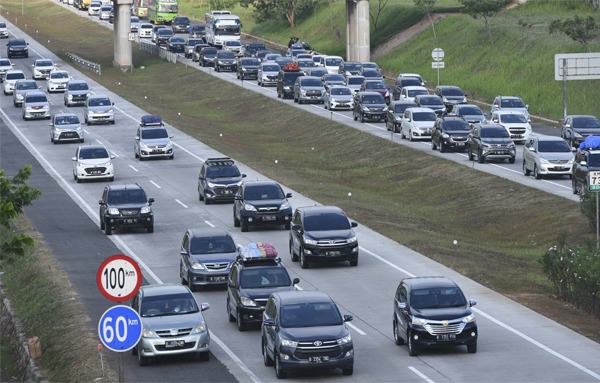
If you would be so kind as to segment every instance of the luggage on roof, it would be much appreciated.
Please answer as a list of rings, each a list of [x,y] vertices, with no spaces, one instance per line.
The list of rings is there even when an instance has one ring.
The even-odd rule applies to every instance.
[[[162,120],[161,116],[155,115],[146,115],[141,117],[141,124],[142,126],[153,125],[162,125]]]
[[[600,136],[589,136],[585,138],[585,140],[580,144],[579,148],[580,150],[591,149],[600,149]]]

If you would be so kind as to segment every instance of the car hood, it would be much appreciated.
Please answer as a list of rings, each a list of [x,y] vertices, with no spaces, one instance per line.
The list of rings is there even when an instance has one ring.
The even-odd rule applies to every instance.
[[[276,76],[278,75],[278,71],[262,71],[263,75],[272,76]]]
[[[540,152],[539,155],[540,157],[550,161],[562,160],[566,161],[574,159],[574,157],[573,153],[569,152],[564,152],[560,153],[554,152]]]
[[[190,258],[199,263],[230,263],[234,262],[238,254],[237,250],[236,252],[228,253],[201,254],[190,254]]]
[[[466,121],[470,123],[473,122],[483,122],[485,121],[485,117],[482,115],[463,115],[462,118]]]
[[[304,235],[311,238],[315,240],[331,240],[346,239],[350,238],[354,236],[354,231],[350,229],[346,229],[344,230],[337,230],[315,231],[304,231]]]
[[[88,107],[88,111],[99,113],[106,112],[110,111],[113,107],[114,106],[95,106],[91,107]]]
[[[413,119],[412,124],[414,126],[420,128],[433,128],[435,121],[414,121]]]
[[[241,68],[248,70],[252,70],[257,71],[259,67],[258,65],[245,65]]]
[[[246,200],[245,202],[250,204],[256,207],[257,208],[268,207],[272,207],[274,206],[279,207],[286,201],[283,199],[272,199],[268,200]]]
[[[296,341],[313,341],[319,339],[325,340],[338,339],[348,335],[348,331],[344,324],[339,325],[325,326],[301,327],[289,328],[280,328],[283,337]]]
[[[321,86],[302,86],[299,88],[306,91],[310,90],[323,91],[323,87]]]
[[[485,144],[492,145],[508,145],[513,143],[513,142],[510,138],[506,137],[507,138],[482,138],[482,142]]]
[[[76,130],[80,128],[81,128],[81,124],[67,124],[63,125],[54,125],[53,128],[57,130],[65,131],[72,130]]]
[[[207,179],[207,181],[215,184],[224,185],[228,185],[237,184],[241,179],[241,177],[237,176],[239,177],[218,177]]]
[[[48,107],[49,109],[49,104],[46,102],[28,102],[27,104],[26,102],[26,107]]]
[[[363,106],[368,108],[370,110],[383,110],[383,109],[388,106],[385,104],[363,104]]]
[[[350,101],[354,98],[353,97],[352,95],[330,95],[329,98],[332,99],[340,101]]]
[[[89,89],[87,90],[70,90],[69,89],[68,94],[75,95],[85,95],[91,92],[90,91]]]
[[[253,288],[243,288],[244,295],[252,299],[267,299],[271,293],[283,291],[290,291],[296,288],[291,284],[288,286],[275,287]]]
[[[596,128],[574,128],[573,130],[578,133],[582,135],[600,135],[600,129]]]
[[[172,141],[168,138],[159,138],[155,139],[144,139],[140,142],[148,146],[149,145],[154,146],[165,145],[169,145],[171,142]]]
[[[434,308],[418,309],[412,308],[412,314],[417,317],[424,318],[432,320],[437,320],[441,321],[446,320],[450,320],[464,317],[472,314],[472,310],[465,305],[460,307]]]
[[[464,96],[443,96],[446,100],[454,102],[463,102],[465,98]]]
[[[114,208],[123,209],[140,209],[145,206],[149,206],[148,205],[147,203],[126,203],[118,204],[112,203],[111,202],[110,207]]]
[[[107,163],[111,162],[110,158],[105,158],[85,159],[79,159],[78,162],[84,164],[88,166],[94,165],[98,166],[100,165],[104,165]]]
[[[227,64],[232,64],[236,61],[233,59],[221,59],[223,58],[219,59],[219,61]]]
[[[160,330],[186,328],[193,328],[205,321],[200,311],[195,313],[176,315],[170,315],[150,317],[142,317],[143,326],[155,331]]]
[[[451,130],[446,130],[443,132],[453,137],[456,136],[467,136],[471,133],[469,131],[465,131],[455,130],[457,131]]]

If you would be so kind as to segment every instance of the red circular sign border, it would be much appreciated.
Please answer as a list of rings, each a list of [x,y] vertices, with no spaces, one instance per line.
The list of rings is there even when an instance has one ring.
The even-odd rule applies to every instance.
[[[123,302],[128,300],[132,298],[138,291],[141,285],[142,281],[142,275],[141,270],[137,262],[132,258],[123,254],[118,254],[109,257],[103,261],[98,269],[96,279],[98,288],[103,295],[108,299],[115,302]],[[125,296],[121,297],[116,297],[110,294],[103,288],[101,280],[102,278],[102,272],[107,265],[109,263],[116,260],[122,260],[128,262],[133,265],[138,277],[137,282],[135,287],[131,293]]]

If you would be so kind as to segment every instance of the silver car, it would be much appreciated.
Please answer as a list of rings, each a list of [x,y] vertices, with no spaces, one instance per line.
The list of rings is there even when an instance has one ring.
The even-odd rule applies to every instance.
[[[568,175],[571,179],[574,159],[574,155],[568,143],[563,139],[559,137],[547,136],[536,136],[528,139],[525,144],[523,150],[523,172],[525,176],[529,176],[532,172],[535,179],[540,179],[544,176],[549,175]]]
[[[13,93],[13,103],[16,108],[22,105],[25,93],[30,91],[39,90],[40,88],[35,80],[29,79],[21,80],[16,81]]]
[[[64,95],[64,106],[80,105],[84,105],[89,94],[92,89],[89,86],[86,81],[82,80],[69,80],[66,85],[66,89]]]
[[[192,293],[187,286],[176,284],[142,285],[132,301],[132,308],[138,312],[142,321],[142,337],[133,352],[138,358],[139,366],[145,366],[149,364],[150,358],[155,357],[171,355],[192,354],[197,355],[198,359],[209,360],[210,333],[202,312],[210,308],[209,303],[202,303],[199,307]]]
[[[323,103],[323,97],[325,90],[321,80],[319,77],[311,76],[302,76],[297,78],[294,85],[293,92],[294,102],[301,104],[305,102],[312,102]]]
[[[324,108],[329,110],[342,109],[346,109],[351,110],[353,107],[354,91],[347,86],[343,85],[334,85],[327,87],[324,96]]]
[[[276,86],[278,74],[280,69],[279,65],[272,62],[262,62],[258,69],[257,78],[257,82],[261,87],[268,86]]]
[[[135,157],[141,161],[150,158],[163,158],[174,159],[174,154],[173,145],[171,140],[172,136],[169,136],[165,127],[161,125],[159,126],[148,126],[144,127],[140,126],[137,131],[134,142],[134,151]]]
[[[73,113],[59,113],[52,116],[50,124],[50,141],[55,144],[56,144],[62,141],[77,141],[83,143],[84,141],[84,134],[79,117]]]
[[[50,107],[48,99],[45,93],[41,91],[30,91],[24,94],[22,105],[22,116],[24,120],[35,119],[50,119]]]
[[[362,85],[362,84],[365,80],[365,78],[361,75],[348,75],[350,76],[346,76],[346,85],[351,88],[354,92],[359,92]]]
[[[93,123],[109,123],[114,124],[115,120],[114,105],[107,96],[101,95],[89,95],[86,100],[84,106],[84,119],[86,124],[90,125]]]

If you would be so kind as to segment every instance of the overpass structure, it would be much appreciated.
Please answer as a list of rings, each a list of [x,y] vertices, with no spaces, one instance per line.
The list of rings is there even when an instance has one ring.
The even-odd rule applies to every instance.
[[[129,34],[131,30],[131,25],[130,14],[133,0],[113,0],[114,18],[114,56],[113,65],[114,65],[123,69],[130,69],[132,65],[132,43],[129,39]]]

